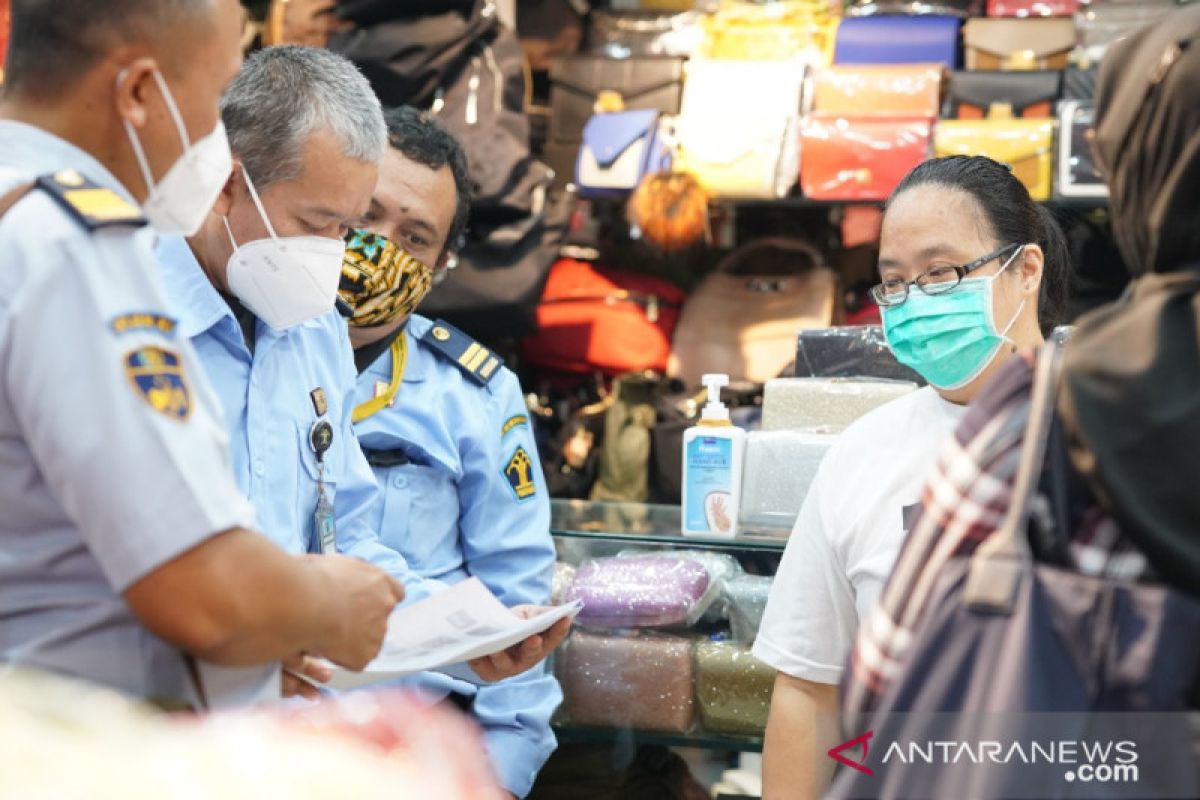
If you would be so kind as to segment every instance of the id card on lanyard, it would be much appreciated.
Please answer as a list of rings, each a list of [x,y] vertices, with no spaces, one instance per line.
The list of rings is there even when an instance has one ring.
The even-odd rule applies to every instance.
[[[334,435],[332,426],[325,418],[319,418],[313,425],[309,433],[309,443],[315,455],[317,466],[317,502],[314,514],[314,550],[322,554],[336,553],[336,527],[333,504],[330,500],[324,479],[325,457],[331,447]],[[316,392],[314,392],[314,405],[323,417],[323,403],[318,407],[316,400]]]

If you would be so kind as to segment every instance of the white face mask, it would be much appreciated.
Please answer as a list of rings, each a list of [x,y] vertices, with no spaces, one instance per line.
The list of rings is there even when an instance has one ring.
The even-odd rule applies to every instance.
[[[212,132],[193,145],[189,140],[181,115],[164,78],[157,70],[153,74],[159,86],[169,113],[175,125],[184,150],[159,183],[155,183],[142,145],[136,130],[128,120],[122,120],[148,190],[143,210],[151,224],[161,233],[191,236],[198,231],[232,170],[232,158],[225,128],[219,118]],[[118,77],[118,82],[125,77],[123,71]]]
[[[344,240],[313,236],[281,237],[277,236],[249,176],[242,167],[248,191],[271,238],[252,241],[239,246],[234,238],[227,219],[223,218],[234,250],[227,265],[227,279],[230,290],[246,307],[273,329],[283,331],[332,310],[336,300],[345,248]]]

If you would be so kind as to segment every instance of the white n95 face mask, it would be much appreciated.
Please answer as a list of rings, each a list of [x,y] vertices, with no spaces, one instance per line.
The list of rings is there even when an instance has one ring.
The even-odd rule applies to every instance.
[[[209,134],[194,144],[190,143],[183,121],[169,88],[157,69],[153,74],[160,88],[167,108],[183,145],[183,152],[159,182],[155,183],[142,145],[136,130],[128,120],[122,120],[148,191],[148,196],[142,205],[145,215],[155,229],[164,234],[194,235],[200,228],[232,170],[232,157],[225,129],[220,118]]]
[[[227,279],[230,290],[250,311],[276,331],[283,331],[333,310],[336,300],[345,248],[344,240],[314,236],[278,237],[244,166],[242,170],[248,191],[269,234],[269,238],[252,241],[239,246],[234,238],[227,219],[223,218],[234,250],[227,265]]]

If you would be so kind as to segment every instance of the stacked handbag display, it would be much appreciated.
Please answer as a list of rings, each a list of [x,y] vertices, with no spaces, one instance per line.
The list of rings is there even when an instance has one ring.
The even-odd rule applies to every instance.
[[[824,3],[724,3],[716,14],[645,15],[627,41],[631,57],[618,61],[591,55],[566,60],[556,67],[553,138],[561,160],[574,158],[573,174],[583,196],[624,197],[650,172],[671,169],[692,172],[715,199],[768,199],[784,197],[799,183],[802,196],[828,202],[875,202],[885,200],[902,176],[927,157],[979,153],[1010,164],[1036,199],[1105,196],[1086,143],[1095,65],[1107,45],[1177,6],[1176,0],[1135,3],[1125,0],[991,0],[984,3],[851,2],[840,21]],[[598,113],[605,90],[621,94],[623,111]],[[603,52],[613,53],[614,14],[604,17]],[[662,27],[647,43],[645,28]]]
[[[556,658],[556,672],[565,695],[559,716],[570,724],[686,734],[700,726],[706,732],[760,736],[764,733],[775,672],[752,656],[749,650],[761,620],[772,578],[747,574],[734,556],[711,551],[629,550],[610,557],[586,558],[576,566],[561,563],[555,572],[569,581],[561,597],[585,601],[574,631]]]

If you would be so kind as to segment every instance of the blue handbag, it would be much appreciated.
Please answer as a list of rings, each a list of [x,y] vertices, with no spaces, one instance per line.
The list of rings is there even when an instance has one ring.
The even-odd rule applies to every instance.
[[[961,19],[954,16],[923,15],[919,16],[884,16],[848,17],[842,20],[836,39],[834,64],[893,64],[942,63],[953,69],[959,66],[959,34]]]
[[[597,114],[589,119],[584,129],[582,142],[576,162],[576,183],[582,197],[618,197],[633,191],[647,174],[670,168],[672,161],[671,151],[660,134],[660,113],[652,108]]]

